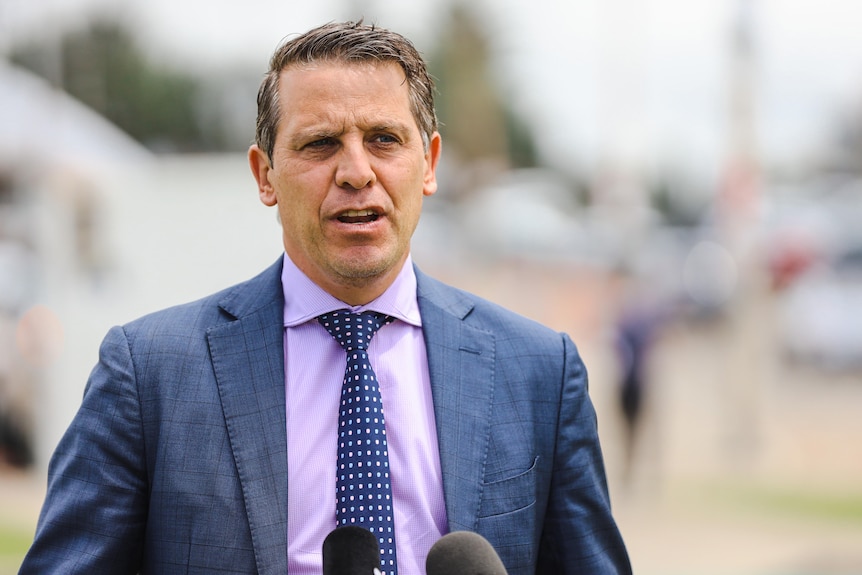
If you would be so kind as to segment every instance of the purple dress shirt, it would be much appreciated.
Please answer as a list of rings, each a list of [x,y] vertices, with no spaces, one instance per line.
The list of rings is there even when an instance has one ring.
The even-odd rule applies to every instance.
[[[320,575],[322,563],[321,549],[323,540],[335,526],[337,429],[338,413],[346,356],[342,348],[316,320],[317,315],[346,307],[354,311],[374,310],[393,316],[397,320],[380,329],[371,341],[368,352],[379,381],[386,420],[393,491],[399,575],[422,575],[428,550],[448,530],[426,351],[416,294],[416,279],[410,257],[395,281],[379,298],[364,306],[349,306],[326,292],[301,272],[285,253],[282,280],[285,299],[284,314],[284,340],[288,462],[288,571],[290,575]]]

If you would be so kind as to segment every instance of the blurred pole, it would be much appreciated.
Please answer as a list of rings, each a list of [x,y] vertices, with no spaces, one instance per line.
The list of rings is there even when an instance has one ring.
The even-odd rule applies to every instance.
[[[737,11],[731,33],[729,81],[728,155],[724,182],[722,186],[719,208],[724,223],[732,227],[747,228],[756,214],[760,191],[759,186],[760,169],[757,150],[756,123],[756,99],[755,90],[756,72],[754,6],[754,0],[738,0]]]
[[[739,0],[731,32],[730,61],[728,80],[729,109],[726,165],[716,205],[718,231],[737,267],[737,283],[735,296],[729,303],[723,381],[726,412],[723,424],[731,462],[749,469],[756,461],[762,439],[761,397],[771,361],[769,342],[771,319],[757,238],[762,193],[761,170],[757,147],[756,120],[756,45],[755,0]]]

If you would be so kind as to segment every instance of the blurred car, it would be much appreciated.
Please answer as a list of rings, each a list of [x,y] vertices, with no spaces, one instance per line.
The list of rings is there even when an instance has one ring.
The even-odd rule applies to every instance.
[[[831,371],[862,370],[862,243],[845,247],[824,263],[813,268],[799,278],[783,292],[780,321],[782,329],[781,342],[784,352],[793,360]]]

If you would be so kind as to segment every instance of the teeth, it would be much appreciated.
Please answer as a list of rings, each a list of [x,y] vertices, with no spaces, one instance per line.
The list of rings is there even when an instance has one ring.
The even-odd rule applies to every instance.
[[[342,217],[366,217],[376,215],[372,210],[350,210],[342,214]]]

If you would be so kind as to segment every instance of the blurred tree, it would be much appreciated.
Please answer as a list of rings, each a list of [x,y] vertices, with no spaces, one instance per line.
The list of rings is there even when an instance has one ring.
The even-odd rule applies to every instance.
[[[709,192],[701,189],[699,185],[691,178],[669,171],[665,171],[657,176],[648,185],[648,191],[650,199],[650,205],[660,216],[663,224],[673,227],[694,227],[700,224],[709,207]]]
[[[510,161],[513,167],[522,168],[536,167],[540,164],[538,154],[532,132],[527,124],[523,121],[522,117],[516,114],[512,108],[507,106],[505,109],[505,123],[508,139],[508,150]]]
[[[535,145],[530,131],[509,103],[503,97],[492,76],[491,61],[491,49],[482,27],[471,7],[464,3],[456,1],[451,6],[436,48],[429,59],[429,67],[437,82],[438,87],[437,110],[446,144],[452,147],[460,160],[466,163],[489,160],[500,161],[512,167],[535,167],[538,162]]]
[[[50,42],[30,43],[12,48],[12,61],[42,76],[106,117],[134,138],[155,151],[188,152],[220,150],[230,147],[233,142],[222,129],[218,129],[219,114],[205,113],[214,106],[200,106],[205,91],[202,82],[190,74],[154,63],[145,58],[128,29],[116,21],[104,20],[90,23],[87,28],[66,33],[53,47]]]

